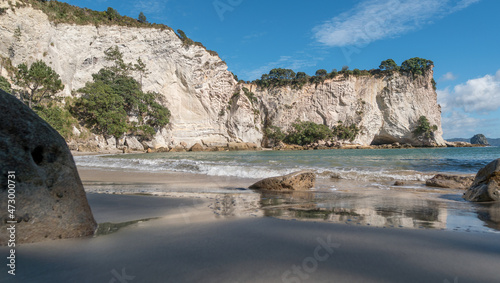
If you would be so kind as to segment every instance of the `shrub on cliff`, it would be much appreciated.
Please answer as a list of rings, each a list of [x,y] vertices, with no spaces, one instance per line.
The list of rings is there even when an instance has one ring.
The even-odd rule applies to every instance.
[[[0,89],[1,89],[6,92],[9,93],[11,93],[11,85],[5,77],[1,76],[0,77]]]
[[[356,124],[351,124],[350,126],[346,126],[340,121],[339,121],[337,126],[335,126],[332,130],[332,134],[340,140],[348,140],[352,142],[356,138],[360,131]]]
[[[426,116],[420,116],[417,122],[417,126],[413,133],[416,137],[423,137],[429,139],[433,138],[434,134],[434,132],[439,128],[435,125],[431,125]]]
[[[393,59],[388,59],[386,60],[381,62],[379,69],[385,71],[394,71],[399,69],[399,67],[395,62]]]
[[[309,144],[316,142],[320,140],[324,140],[328,139],[332,137],[332,130],[328,126],[321,124],[317,124],[313,122],[305,121],[298,121],[292,124],[293,130],[285,137],[285,142],[292,144],[304,145]]]

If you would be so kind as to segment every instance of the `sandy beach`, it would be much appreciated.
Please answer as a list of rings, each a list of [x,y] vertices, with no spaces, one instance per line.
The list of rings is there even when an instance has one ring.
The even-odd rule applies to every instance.
[[[18,247],[18,268],[16,277],[1,277],[0,282],[462,282],[498,282],[498,271],[500,267],[500,248],[499,235],[494,233],[444,231],[433,229],[408,229],[329,223],[321,220],[311,221],[289,220],[266,216],[257,209],[259,198],[253,202],[255,193],[244,193],[230,200],[232,204],[240,200],[248,206],[231,210],[225,198],[215,193],[193,193],[188,190],[194,185],[201,187],[207,184],[224,185],[222,180],[212,181],[205,176],[194,176],[170,183],[160,175],[151,176],[141,173],[143,180],[131,173],[80,170],[82,180],[90,192],[95,184],[135,184],[139,191],[147,184],[161,184],[186,188],[186,192],[172,193],[168,196],[125,195],[88,192],[88,199],[95,217],[100,226],[98,235],[92,238],[52,241]],[[227,178],[226,189],[245,185],[245,181],[235,185]],[[7,253],[2,246],[0,253]]]

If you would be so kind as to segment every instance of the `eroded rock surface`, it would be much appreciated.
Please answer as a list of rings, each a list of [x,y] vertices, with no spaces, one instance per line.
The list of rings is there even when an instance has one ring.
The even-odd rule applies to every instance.
[[[470,201],[477,202],[500,201],[500,159],[496,159],[487,165],[478,172],[470,188],[466,191],[464,195],[464,199]]]
[[[92,235],[96,228],[96,224],[87,201],[86,195],[71,154],[65,141],[58,133],[15,97],[0,90],[0,201],[0,245],[6,245],[9,238],[6,228],[7,221],[16,220],[16,244],[39,242],[44,240],[79,237]],[[14,219],[11,219],[7,206],[10,192],[15,196],[15,208]],[[11,188],[15,186],[15,193],[8,191],[8,180],[11,180]]]
[[[283,176],[273,177],[264,179],[256,183],[248,188],[258,190],[283,191],[301,191],[308,190],[315,186],[316,176],[313,172],[305,171],[301,171],[297,172]]]

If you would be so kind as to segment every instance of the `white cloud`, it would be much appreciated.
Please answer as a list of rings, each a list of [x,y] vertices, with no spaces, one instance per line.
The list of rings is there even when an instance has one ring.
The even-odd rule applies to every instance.
[[[481,113],[491,112],[500,109],[500,71],[499,69],[495,75],[487,75],[483,77],[475,79],[472,79],[463,84],[456,85],[452,91],[448,88],[444,90],[439,90],[438,93],[439,102],[443,108],[444,111],[448,111],[452,108],[460,108],[469,113],[474,112]]]
[[[349,46],[350,45],[362,46],[374,41],[386,38],[391,38],[417,29],[433,20],[463,9],[480,0],[422,0],[418,1],[410,0],[365,0],[349,11],[345,12],[322,24],[313,28],[314,38],[319,42],[328,46],[335,47]]]
[[[456,79],[457,77],[451,72],[449,72],[445,74],[438,80],[441,81],[452,81]]]
[[[445,138],[467,138],[471,137],[481,131],[478,127],[483,124],[484,120],[472,117],[462,112],[456,111],[452,111],[450,116],[442,118],[442,125],[443,131]]]

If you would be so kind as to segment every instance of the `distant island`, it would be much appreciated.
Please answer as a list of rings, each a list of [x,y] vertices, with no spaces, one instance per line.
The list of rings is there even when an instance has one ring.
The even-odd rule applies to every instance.
[[[500,138],[490,138],[486,137],[487,142],[488,140],[489,145],[494,146],[500,146]],[[447,141],[452,142],[471,142],[472,138],[454,138],[450,139],[446,139]]]

